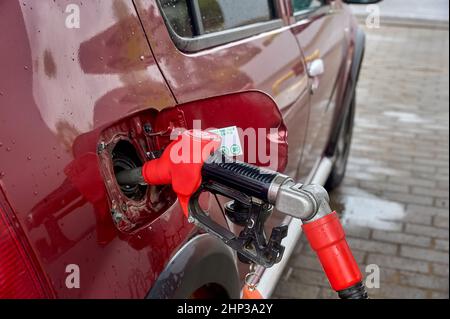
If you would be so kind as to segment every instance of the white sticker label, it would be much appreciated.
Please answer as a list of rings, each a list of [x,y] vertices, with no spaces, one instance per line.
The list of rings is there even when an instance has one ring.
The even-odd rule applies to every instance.
[[[210,132],[214,133],[222,137],[222,141],[221,150],[223,154],[231,157],[243,155],[243,151],[239,137],[238,130],[236,126],[231,126],[233,127],[228,127],[215,130],[210,130]]]

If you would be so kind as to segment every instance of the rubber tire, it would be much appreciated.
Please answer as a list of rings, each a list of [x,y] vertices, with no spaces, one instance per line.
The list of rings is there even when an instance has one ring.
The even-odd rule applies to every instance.
[[[350,107],[349,112],[346,117],[340,130],[339,136],[336,147],[335,152],[335,159],[332,170],[328,179],[325,186],[327,190],[331,191],[339,187],[342,183],[345,176],[351,145],[353,133],[354,120],[355,116],[356,101],[356,97],[354,94]]]

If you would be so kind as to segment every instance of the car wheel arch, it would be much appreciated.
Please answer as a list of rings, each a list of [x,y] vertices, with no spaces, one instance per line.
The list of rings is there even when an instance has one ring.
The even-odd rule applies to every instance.
[[[217,286],[223,289],[228,298],[235,299],[240,298],[240,281],[234,252],[220,240],[208,234],[201,234],[193,238],[184,245],[174,256],[162,272],[147,295],[147,299],[183,299],[190,298],[198,290],[209,285]]]

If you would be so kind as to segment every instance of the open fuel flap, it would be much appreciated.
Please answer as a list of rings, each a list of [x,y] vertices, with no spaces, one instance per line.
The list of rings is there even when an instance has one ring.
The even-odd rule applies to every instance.
[[[101,172],[105,182],[110,204],[111,216],[117,228],[123,232],[133,232],[147,225],[160,216],[176,202],[176,195],[170,186],[136,185],[119,185],[116,180],[116,174],[122,171],[142,166],[144,162],[158,158],[173,139],[182,131],[188,129],[212,130],[234,127],[243,151],[238,154],[237,159],[261,166],[269,167],[282,172],[287,165],[287,132],[280,113],[274,101],[262,92],[250,91],[196,101],[158,111],[153,109],[134,114],[110,126],[102,132],[98,145]]]

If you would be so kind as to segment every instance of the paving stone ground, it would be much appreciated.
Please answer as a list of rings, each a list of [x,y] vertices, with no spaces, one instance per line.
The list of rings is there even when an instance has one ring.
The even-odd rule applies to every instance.
[[[379,29],[367,29],[367,50],[358,90],[358,103],[353,141],[346,179],[341,187],[332,193],[334,205],[343,212],[342,218],[349,242],[364,273],[367,265],[374,264],[379,266],[381,274],[380,289],[369,289],[370,298],[449,298],[449,31],[440,29],[383,26]],[[335,298],[335,294],[329,287],[316,258],[303,238],[296,249],[274,294],[275,298]]]

